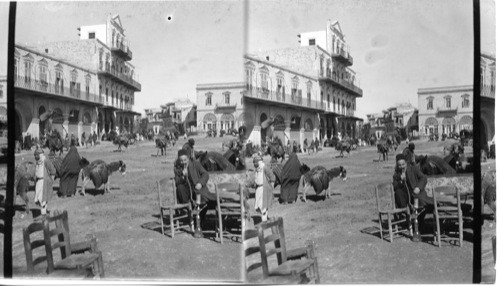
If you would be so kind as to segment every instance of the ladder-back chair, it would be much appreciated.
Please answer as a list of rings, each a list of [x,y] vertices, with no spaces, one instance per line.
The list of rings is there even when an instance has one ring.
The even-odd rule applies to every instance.
[[[385,232],[389,233],[389,241],[392,243],[395,236],[408,231],[410,236],[412,236],[413,232],[411,228],[410,213],[409,205],[403,208],[396,208],[395,201],[395,197],[392,183],[383,183],[375,186],[376,203],[378,212],[379,228],[381,240],[386,238]],[[383,228],[385,223],[388,227]],[[384,224],[384,216],[386,220]]]
[[[194,231],[193,214],[192,206],[190,202],[182,204],[178,203],[177,196],[177,192],[174,178],[165,178],[156,182],[157,184],[158,197],[160,210],[160,215],[161,227],[162,235],[165,235],[164,217],[168,217],[170,230],[171,238],[174,238],[175,232],[182,229],[188,229],[192,232]],[[167,186],[169,181],[171,181],[172,189],[172,202],[168,203],[164,203],[162,193],[167,193]],[[180,223],[187,218],[190,224]]]
[[[434,228],[435,234],[434,238],[437,239],[438,247],[441,247],[441,240],[453,242],[458,242],[459,246],[461,247],[463,243],[463,217],[461,207],[460,192],[456,186],[444,185],[446,186],[439,186],[432,189],[434,203],[434,219],[435,223]]]

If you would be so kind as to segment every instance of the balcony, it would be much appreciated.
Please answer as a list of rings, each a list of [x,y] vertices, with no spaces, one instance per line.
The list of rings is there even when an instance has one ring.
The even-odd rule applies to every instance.
[[[110,68],[109,64],[104,67],[100,65],[98,71],[96,72],[100,75],[106,76],[120,82],[121,83],[136,91],[141,91],[141,84],[136,81],[129,76],[123,74],[118,72],[113,68]]]
[[[318,77],[319,81],[327,82],[333,84],[333,85],[342,89],[356,96],[357,97],[361,97],[363,96],[363,92],[361,88],[360,88],[355,84],[348,81],[344,79],[341,79],[337,77],[334,77],[333,74],[329,76],[322,76],[320,72]]]
[[[305,99],[306,105],[303,104],[303,98],[295,95],[292,99],[292,95],[281,92],[277,92],[259,88],[260,89],[253,88],[242,92],[245,98],[251,101],[257,101],[267,103],[273,103],[290,107],[298,107],[306,109],[313,109],[316,111],[323,110],[323,104],[319,101],[309,99]]]
[[[14,79],[14,87],[35,92],[38,92],[46,94],[50,96],[61,98],[71,99],[83,102],[91,103],[95,103],[102,104],[102,103],[97,94],[83,92],[79,89],[66,87],[50,83],[32,79],[21,76],[16,76]]]
[[[232,111],[236,110],[236,104],[231,105],[229,104],[216,104],[215,107],[215,111]]]
[[[112,53],[113,53],[122,58],[126,61],[130,61],[132,58],[132,53],[130,50],[130,48],[122,43],[120,44],[114,44],[111,48]]]
[[[334,60],[338,61],[347,66],[352,66],[353,64],[353,59],[347,51],[343,49],[337,49],[337,50],[333,52],[332,57]]]
[[[438,106],[436,116],[440,117],[455,116],[457,113],[458,109],[457,107],[453,108],[439,108]]]

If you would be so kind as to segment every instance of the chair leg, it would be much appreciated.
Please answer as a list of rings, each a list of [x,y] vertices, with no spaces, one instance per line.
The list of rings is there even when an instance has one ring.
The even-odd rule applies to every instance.
[[[193,214],[192,209],[188,209],[188,213],[190,228],[191,232],[194,233],[194,227]]]
[[[463,241],[463,218],[461,214],[459,214],[459,246],[462,247]]]
[[[102,256],[102,252],[99,252],[98,262],[99,278],[103,279],[105,275],[104,272],[104,268]]]
[[[437,233],[438,247],[441,247],[441,234],[440,223],[439,216],[436,216],[436,221]]]
[[[406,214],[406,220],[409,231],[410,236],[413,237],[413,228],[411,224],[411,218],[409,214],[407,212]]]
[[[161,229],[162,235],[164,235],[164,216],[163,209],[160,209],[160,213]]]
[[[383,239],[384,239],[383,235],[382,220],[382,214],[379,213],[379,226],[380,238]]]
[[[169,212],[170,221],[171,235],[173,239],[175,234],[175,229],[174,224],[173,213],[171,209]]]
[[[393,238],[392,223],[392,215],[390,214],[388,214],[388,221],[389,235],[391,244],[393,242]]]
[[[219,213],[219,219],[218,226],[220,238],[220,243],[223,244],[223,227],[222,216],[220,212]]]

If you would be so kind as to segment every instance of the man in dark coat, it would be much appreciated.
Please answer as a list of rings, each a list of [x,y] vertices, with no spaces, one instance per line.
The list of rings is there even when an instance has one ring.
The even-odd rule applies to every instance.
[[[63,160],[61,164],[61,173],[59,194],[57,195],[64,197],[68,197],[73,196],[76,192],[77,185],[79,174],[81,169],[80,164],[80,157],[76,147],[76,143],[73,139],[69,151]]]
[[[183,145],[182,150],[186,150],[187,153],[189,158],[191,161],[195,160],[194,150],[194,146],[195,142],[193,138],[191,138]]]
[[[182,177],[187,181],[190,191],[194,192],[193,196],[200,195],[201,199],[200,198],[201,205],[207,205],[200,213],[200,219],[203,223],[205,215],[209,208],[213,209],[216,204],[216,194],[209,191],[207,184],[209,179],[209,175],[207,171],[202,166],[199,161],[190,159],[186,150],[182,149],[178,151],[179,166],[181,170]]]
[[[426,213],[432,212],[433,204],[433,199],[427,195],[425,189],[427,182],[427,178],[420,170],[417,166],[407,164],[405,156],[402,154],[397,154],[396,159],[397,164],[395,172],[393,176],[393,184],[395,195],[396,208],[403,208],[409,205],[415,207],[414,202],[417,202],[419,208],[424,208],[424,211],[418,216],[419,227],[422,231]]]
[[[298,192],[300,178],[301,176],[300,167],[300,163],[298,159],[297,154],[292,152],[289,156],[289,158],[282,168],[280,179],[281,179],[280,203],[292,203],[296,201]]]

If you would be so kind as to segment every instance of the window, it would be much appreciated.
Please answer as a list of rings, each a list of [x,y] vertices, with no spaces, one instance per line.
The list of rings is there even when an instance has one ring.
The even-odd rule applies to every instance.
[[[95,32],[92,32],[88,33],[88,38],[91,39],[95,39]]]
[[[278,74],[277,79],[277,89],[276,91],[277,95],[277,99],[280,100],[281,98],[282,93],[284,98],[284,93],[283,78],[281,78]]]
[[[323,63],[324,59],[321,55],[320,62],[320,76],[323,76],[324,72],[323,71]]]
[[[207,106],[211,106],[212,104],[212,93],[210,92],[208,93],[206,93],[206,98],[205,105]]]
[[[106,104],[109,100],[108,101],[109,97],[108,98],[109,91],[107,87],[106,88],[105,92],[106,98]]]
[[[247,79],[246,86],[247,90],[251,90],[252,88],[253,73],[253,69],[247,68],[246,71],[246,81]]]
[[[62,93],[63,91],[63,87],[64,87],[63,83],[62,70],[58,68],[57,67],[55,74],[55,89],[56,93]]]
[[[225,93],[224,94],[225,104],[228,105],[230,104],[230,94],[231,93],[227,92]]]
[[[31,76],[32,66],[32,62],[28,60],[26,60],[25,63],[25,82],[27,82],[27,83],[31,82]]]
[[[311,86],[312,86],[311,82],[308,82],[307,87],[307,105],[310,106],[311,106]]]
[[[262,91],[266,93],[269,92],[268,85],[268,74],[265,72],[261,71],[260,76],[261,74],[261,87]]]
[[[311,46],[315,45],[315,39],[309,39],[309,46]]]
[[[445,104],[446,108],[451,108],[451,97],[446,97],[445,100]]]
[[[70,90],[70,95],[76,96],[76,92],[77,84],[76,82],[77,78],[77,71],[75,70],[74,69],[71,73]]]
[[[427,110],[432,110],[433,108],[433,99],[434,98],[430,97],[428,98],[427,99]]]
[[[462,104],[462,108],[468,108],[470,105],[469,95],[463,95],[462,98],[463,99]]]
[[[86,83],[85,88],[87,100],[89,98],[90,90],[90,75],[87,75],[85,79],[85,85]]]
[[[42,84],[46,86],[47,84],[47,66],[42,64],[40,64],[39,67],[39,78]]]
[[[292,102],[298,102],[298,77],[295,76],[292,80],[291,96]]]

